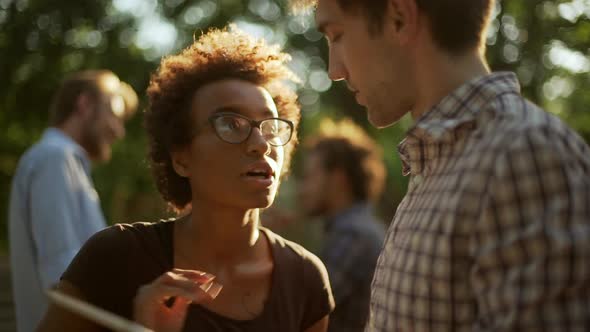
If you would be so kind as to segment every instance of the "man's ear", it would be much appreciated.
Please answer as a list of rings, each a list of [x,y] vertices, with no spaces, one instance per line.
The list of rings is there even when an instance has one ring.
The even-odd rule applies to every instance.
[[[76,115],[82,118],[88,118],[93,114],[95,107],[95,103],[91,97],[86,93],[81,93],[77,98],[75,102],[75,111],[74,111]]]
[[[390,31],[396,36],[400,44],[404,44],[414,38],[418,30],[419,13],[416,0],[387,0],[386,22],[386,28],[391,29]]]
[[[190,171],[189,173],[188,152],[186,148],[174,148],[170,153],[173,168],[178,175],[182,177],[189,177]]]

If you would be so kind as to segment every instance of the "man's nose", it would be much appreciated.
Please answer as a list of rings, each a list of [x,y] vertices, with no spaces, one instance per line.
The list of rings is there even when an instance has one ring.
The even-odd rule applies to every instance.
[[[335,81],[346,80],[346,70],[338,51],[331,47],[330,46],[329,55],[328,74],[331,80]]]

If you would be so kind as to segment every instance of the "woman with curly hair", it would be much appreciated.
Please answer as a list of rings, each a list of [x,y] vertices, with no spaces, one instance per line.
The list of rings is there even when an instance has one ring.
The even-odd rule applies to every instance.
[[[140,323],[154,331],[326,331],[329,316],[334,304],[325,268],[319,259],[300,246],[283,238],[260,226],[259,210],[269,207],[274,200],[281,177],[287,170],[295,144],[300,113],[295,93],[288,83],[297,79],[284,63],[290,58],[278,49],[235,30],[211,30],[179,54],[165,57],[152,77],[147,91],[150,104],[146,112],[146,126],[150,148],[149,157],[157,186],[164,199],[183,216],[167,221],[115,225],[97,234],[86,243],[63,275],[58,290]],[[41,325],[41,331],[101,331],[100,327],[53,305]]]

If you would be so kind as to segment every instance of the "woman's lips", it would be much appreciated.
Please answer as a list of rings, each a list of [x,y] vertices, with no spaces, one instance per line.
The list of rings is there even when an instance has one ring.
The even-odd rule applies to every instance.
[[[241,178],[248,183],[248,184],[258,188],[264,189],[268,188],[272,186],[274,182],[274,177],[270,176],[265,177],[256,175],[251,175],[245,174],[247,175],[242,175]]]

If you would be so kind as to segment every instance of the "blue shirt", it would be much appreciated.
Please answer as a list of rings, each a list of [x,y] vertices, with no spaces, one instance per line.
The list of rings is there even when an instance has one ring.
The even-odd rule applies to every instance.
[[[9,210],[9,236],[12,279],[18,332],[34,331],[47,309],[47,301],[44,291],[57,283],[61,275],[87,239],[96,232],[106,227],[105,219],[100,208],[99,199],[90,177],[90,162],[84,150],[74,141],[57,128],[50,128],[45,131],[41,140],[27,151],[20,160],[13,178]]]
[[[323,247],[320,257],[326,266],[329,276],[336,305],[335,309],[330,316],[329,331],[363,331],[368,317],[370,302],[370,288],[377,259],[381,250],[385,232],[385,225],[373,216],[370,206],[364,203],[359,203],[327,220],[325,238],[323,242]]]

